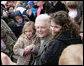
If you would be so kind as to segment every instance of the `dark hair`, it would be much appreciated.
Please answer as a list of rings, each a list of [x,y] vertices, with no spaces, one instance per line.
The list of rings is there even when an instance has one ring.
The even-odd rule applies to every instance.
[[[8,12],[10,8],[13,7],[14,10],[14,6],[9,6],[7,9]]]
[[[62,30],[62,32],[65,31],[70,31],[71,35],[72,35],[73,32],[75,36],[78,36],[80,31],[79,32],[80,29],[78,25],[74,22],[71,21],[70,17],[69,17],[67,12],[63,11],[58,11],[58,12],[51,14],[51,20],[57,24],[61,26],[62,26],[61,32]]]
[[[78,5],[78,1],[66,1],[66,6],[73,9],[77,9]]]

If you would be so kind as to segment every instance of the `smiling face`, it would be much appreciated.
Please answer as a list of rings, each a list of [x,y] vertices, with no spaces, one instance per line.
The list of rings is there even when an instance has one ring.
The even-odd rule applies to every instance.
[[[53,21],[51,21],[50,29],[52,33],[52,35],[56,35],[56,33],[60,32],[60,31],[62,27],[63,26],[61,26],[57,24]]]
[[[49,26],[47,24],[46,20],[45,20],[38,22],[39,23],[35,26],[36,28],[36,32],[38,36],[42,39],[44,39],[49,33]]]
[[[29,26],[25,28],[25,35],[29,38],[27,39],[32,39],[32,38],[34,34],[34,28],[33,30],[32,26]]]

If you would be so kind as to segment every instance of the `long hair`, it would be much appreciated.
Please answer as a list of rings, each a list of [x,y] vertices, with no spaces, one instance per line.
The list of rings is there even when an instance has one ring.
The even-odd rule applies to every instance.
[[[80,31],[79,32],[80,29],[78,25],[74,22],[72,22],[72,21],[68,15],[67,12],[63,11],[58,11],[58,12],[51,14],[51,16],[50,20],[51,20],[57,24],[61,26],[62,26],[62,28],[60,32],[61,33],[64,31],[69,31],[72,37],[73,33],[75,36],[78,36]]]
[[[22,32],[24,35],[25,33],[25,29],[30,26],[32,26],[33,31],[34,29],[34,35],[35,33],[35,29],[34,22],[32,21],[28,21],[28,23],[27,21],[23,27]]]

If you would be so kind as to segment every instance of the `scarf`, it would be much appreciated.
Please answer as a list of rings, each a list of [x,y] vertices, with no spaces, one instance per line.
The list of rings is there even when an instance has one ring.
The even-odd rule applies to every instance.
[[[43,8],[43,6],[39,6],[38,10],[37,11],[37,16],[38,16]]]

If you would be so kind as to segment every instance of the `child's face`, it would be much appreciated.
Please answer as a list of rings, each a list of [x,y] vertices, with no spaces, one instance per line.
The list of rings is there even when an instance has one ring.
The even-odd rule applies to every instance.
[[[25,28],[25,35],[29,38],[27,39],[32,39],[32,38],[34,34],[34,28],[33,30],[32,26],[29,26]]]
[[[18,16],[15,17],[15,18],[17,22],[18,23],[22,23],[22,19],[23,21],[22,17]]]

